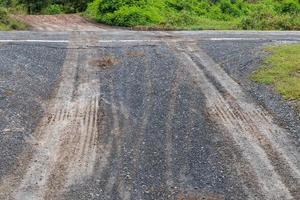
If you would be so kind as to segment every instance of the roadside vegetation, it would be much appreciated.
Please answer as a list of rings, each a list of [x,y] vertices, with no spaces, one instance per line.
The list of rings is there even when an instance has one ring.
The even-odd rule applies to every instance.
[[[264,30],[300,30],[300,7],[299,0],[210,0],[95,0],[89,4],[85,13],[88,17],[99,22],[113,25],[134,27],[135,26],[143,26],[155,28],[178,29],[245,29],[249,30],[253,29]]]
[[[18,21],[12,18],[10,14],[11,13],[13,8],[9,8],[7,4],[5,4],[3,3],[5,2],[0,0],[0,31],[12,30],[16,29],[17,30],[26,29],[27,27],[25,24]]]
[[[300,44],[294,44],[292,45],[288,45],[267,47],[265,50],[270,53],[270,56],[265,59],[264,64],[261,69],[254,73],[252,77],[256,82],[273,85],[276,91],[283,95],[286,99],[291,100],[300,100]]]
[[[105,24],[130,27],[138,27],[148,29],[201,29],[234,29],[257,30],[300,30],[300,5],[299,0],[0,0],[0,7],[6,9],[10,13],[17,11],[21,11],[29,14],[51,14],[74,13],[82,13],[89,18]]]

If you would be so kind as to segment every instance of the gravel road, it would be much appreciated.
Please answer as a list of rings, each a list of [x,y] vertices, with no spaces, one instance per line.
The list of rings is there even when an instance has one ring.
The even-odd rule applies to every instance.
[[[206,31],[141,32],[100,27],[76,18],[68,21],[68,27],[64,30],[65,22],[53,27],[46,17],[38,16],[32,24],[34,30],[19,32],[0,32],[0,199],[33,200],[44,200],[63,199],[67,200],[88,199],[163,199],[206,199],[210,200],[229,199],[267,199],[271,200],[300,199],[300,121],[292,103],[286,102],[269,87],[258,85],[247,78],[258,67],[265,54],[261,49],[266,45],[284,43],[300,42],[300,32]]]

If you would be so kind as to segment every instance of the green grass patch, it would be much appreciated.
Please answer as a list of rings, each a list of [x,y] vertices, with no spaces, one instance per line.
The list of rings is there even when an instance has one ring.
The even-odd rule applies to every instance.
[[[27,28],[27,25],[14,19],[11,17],[10,16],[7,9],[5,8],[0,7],[0,31],[17,30],[23,30]]]
[[[252,75],[252,79],[260,83],[273,85],[275,89],[287,99],[290,100],[300,100],[300,44],[291,44],[293,45],[288,45],[267,47],[265,50],[271,54],[265,60],[262,68],[257,71]]]
[[[18,30],[26,30],[28,27],[29,26],[21,22],[14,19],[8,19],[7,23],[1,23],[0,21],[0,31]]]

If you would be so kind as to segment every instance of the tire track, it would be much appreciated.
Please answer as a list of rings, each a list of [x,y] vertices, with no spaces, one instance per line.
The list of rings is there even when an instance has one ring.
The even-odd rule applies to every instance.
[[[73,80],[74,70],[71,68],[78,63],[75,62],[78,55],[78,51],[69,51],[66,58],[62,73],[62,79],[58,90],[56,96],[50,104],[48,113],[54,113],[53,122],[56,122],[51,124],[47,124],[48,120],[42,119],[41,126],[37,131],[36,135],[41,135],[41,140],[36,142],[40,145],[38,145],[37,149],[32,161],[33,161],[26,173],[19,187],[15,192],[14,199],[42,199],[46,190],[47,181],[50,175],[53,164],[53,160],[55,160],[59,152],[59,147],[61,143],[60,138],[63,131],[67,124],[62,122],[57,123],[57,119],[59,118],[59,113],[61,113],[61,108],[65,106],[65,103],[61,103],[61,99],[65,102],[69,102],[68,93],[72,91],[73,85]],[[71,40],[76,40],[77,36],[74,34]],[[77,44],[71,43],[70,46],[73,47]]]
[[[299,152],[296,147],[292,145],[294,143],[287,138],[288,132],[276,125],[271,115],[268,114],[262,107],[257,105],[249,106],[246,100],[246,96],[236,83],[223,71],[222,71],[226,76],[220,74],[221,68],[214,64],[215,68],[214,67],[204,69],[205,73],[215,74],[217,80],[212,81],[218,81],[223,84],[223,89],[220,90],[222,95],[229,105],[228,110],[232,110],[232,120],[238,120],[241,122],[238,126],[242,127],[243,131],[247,132],[255,138],[263,149],[275,170],[278,174],[291,193],[296,199],[300,197],[300,174],[299,167],[300,165]],[[193,50],[201,53],[201,56],[209,62],[213,62],[207,55],[203,54],[204,52],[192,46]],[[232,90],[224,87],[230,86]],[[195,54],[199,58],[200,54]],[[221,79],[225,80],[222,83]]]
[[[138,135],[136,136],[137,140],[134,146],[133,147],[133,158],[136,158],[133,162],[133,172],[132,177],[134,177],[138,179],[139,165],[141,153],[140,150],[144,138],[144,134],[146,130],[146,127],[148,123],[151,111],[151,107],[152,107],[154,102],[153,101],[151,94],[153,93],[152,82],[151,78],[149,77],[151,74],[149,70],[149,67],[146,67],[146,69],[144,73],[144,76],[147,81],[145,83],[145,92],[143,101],[143,105],[145,105],[144,111],[141,118],[140,124],[137,131]],[[136,180],[135,181],[132,179],[130,184],[131,186],[132,195],[138,199],[142,199],[142,189],[140,184],[140,180]],[[149,61],[147,58],[145,65],[149,66]],[[136,188],[136,190],[132,189]]]
[[[273,121],[271,116],[259,106],[250,103],[246,100],[246,96],[237,84],[216,64],[199,48],[192,44],[188,44],[185,49],[180,49],[180,56],[186,68],[199,83],[207,99],[207,104],[208,110],[212,118],[222,126],[224,126],[232,136],[241,149],[244,156],[252,167],[256,174],[261,188],[266,199],[297,199],[299,196],[297,189],[299,186],[299,174],[298,167],[297,150],[290,146],[286,136],[286,131],[278,127]],[[293,177],[293,183],[286,182],[284,175],[290,175],[287,177]]]
[[[124,169],[124,162],[123,158],[125,157],[124,153],[125,147],[125,138],[134,128],[130,125],[132,125],[132,119],[129,113],[124,104],[124,98],[120,92],[122,87],[123,90],[122,84],[120,84],[119,77],[118,72],[112,76],[111,84],[109,84],[109,88],[111,92],[110,96],[112,104],[113,104],[112,109],[113,129],[117,130],[117,134],[114,135],[115,147],[115,151],[112,152],[114,156],[112,159],[112,164],[108,167],[110,167],[110,173],[106,183],[104,187],[106,192],[111,199],[120,199],[129,200],[131,197],[130,186],[125,183],[123,171]],[[123,70],[122,76],[124,76],[124,72]],[[122,67],[124,71],[125,66]]]
[[[176,110],[176,106],[178,95],[180,92],[180,85],[186,78],[184,73],[180,68],[176,68],[174,80],[172,82],[170,93],[170,100],[168,106],[168,110],[165,124],[166,124],[165,130],[166,138],[166,166],[167,168],[165,174],[166,172],[166,183],[169,189],[173,190],[176,186],[175,182],[178,183],[178,180],[173,180],[177,178],[178,174],[173,174],[173,167],[175,163],[174,163],[173,159],[174,155],[173,151],[174,151],[173,147],[174,143],[175,142],[173,137],[174,137],[173,127],[174,125],[173,123],[174,117],[179,114]],[[169,45],[172,49],[172,44],[168,44]],[[186,134],[190,134],[188,130]]]
[[[117,176],[116,177],[117,170],[114,170],[115,166],[116,167],[120,164],[120,149],[121,145],[120,138],[122,133],[121,130],[120,119],[121,121],[119,114],[118,116],[117,106],[114,105],[116,101],[114,92],[115,90],[114,86],[113,81],[112,82],[109,86],[110,86],[111,96],[110,95],[111,101],[113,106],[111,107],[112,109],[112,116],[113,120],[112,135],[113,139],[115,142],[115,148],[112,152],[114,155],[114,159],[116,159],[117,165],[117,166],[115,165],[110,166],[111,170],[109,177],[105,186],[105,192],[109,194],[112,194],[112,191],[114,186],[116,182]]]
[[[14,191],[14,199],[58,199],[66,187],[81,181],[92,174],[96,160],[97,148],[102,148],[94,145],[95,139],[99,133],[96,122],[98,120],[100,101],[100,84],[99,80],[94,79],[90,79],[90,74],[94,73],[95,69],[88,65],[94,50],[90,49],[86,51],[75,49],[79,46],[93,44],[97,39],[96,34],[88,33],[73,33],[70,45],[70,50],[67,55],[66,61],[63,68],[61,81],[56,95],[50,103],[48,109],[47,113],[42,121],[40,128],[36,134],[41,136],[30,166],[24,176],[19,188]],[[89,56],[78,63],[79,54],[86,54]],[[77,70],[80,68],[85,69],[83,74],[76,78]],[[74,99],[73,94],[75,90],[78,96]],[[75,66],[80,64],[79,68]]]

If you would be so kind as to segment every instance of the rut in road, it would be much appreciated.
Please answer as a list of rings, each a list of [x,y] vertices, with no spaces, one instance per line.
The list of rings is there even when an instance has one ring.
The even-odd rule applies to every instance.
[[[292,141],[289,140],[287,131],[277,126],[271,115],[260,106],[247,100],[247,96],[238,84],[195,43],[188,43],[184,44],[178,43],[171,44],[177,50],[183,64],[190,72],[191,76],[195,78],[198,82],[207,99],[207,109],[212,118],[222,127],[226,128],[228,133],[238,145],[255,174],[260,188],[266,199],[300,199],[300,162],[298,149],[294,146]]]
[[[101,109],[100,88],[100,84],[98,79],[93,79],[89,76],[96,70],[87,64],[95,52],[91,49],[83,49],[87,45],[91,45],[98,40],[92,33],[78,33],[72,34],[68,52],[62,73],[62,79],[56,94],[49,104],[45,116],[42,120],[36,134],[41,137],[37,142],[36,152],[32,159],[32,162],[27,170],[19,187],[14,193],[15,199],[52,199],[56,197],[63,188],[78,181],[92,173],[96,157],[96,151],[104,147],[96,144],[96,139],[99,130],[97,124],[103,116]],[[84,71],[78,72],[79,68],[84,69]],[[83,55],[82,51],[86,51]],[[105,154],[102,158],[105,159]]]

